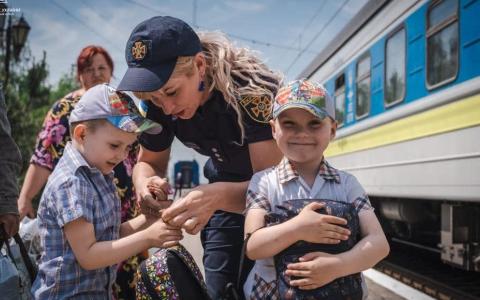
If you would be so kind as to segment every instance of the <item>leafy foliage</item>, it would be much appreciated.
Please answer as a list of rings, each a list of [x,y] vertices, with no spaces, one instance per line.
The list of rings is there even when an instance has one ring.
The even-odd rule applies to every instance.
[[[35,144],[37,135],[41,128],[44,119],[48,111],[54,102],[78,87],[72,70],[69,74],[64,74],[55,89],[46,82],[49,74],[46,58],[46,53],[44,52],[42,59],[37,62],[33,59],[31,65],[24,61],[18,62],[10,72],[10,78],[8,84],[4,89],[5,98],[8,112],[8,116],[12,129],[12,135],[16,142],[21,152],[23,161],[22,167],[21,178],[23,178],[33,151]]]
[[[68,74],[63,74],[58,83],[55,89],[52,90],[50,94],[50,99],[52,103],[55,101],[60,99],[69,93],[80,88],[80,86],[77,81],[74,72],[73,68]]]

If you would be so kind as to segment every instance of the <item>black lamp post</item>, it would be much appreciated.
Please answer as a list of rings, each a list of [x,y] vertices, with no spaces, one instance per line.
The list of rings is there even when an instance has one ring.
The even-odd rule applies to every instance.
[[[12,25],[12,17],[6,11],[7,7],[4,3],[0,3],[0,11],[4,11],[0,15],[0,25],[1,37],[5,36],[5,74],[4,85],[6,88],[9,78],[9,72],[11,51],[13,46],[14,57],[17,62],[19,58],[21,51],[25,44],[30,28],[29,24],[26,21],[22,14],[21,18]],[[5,29],[5,23],[8,18],[8,23]]]

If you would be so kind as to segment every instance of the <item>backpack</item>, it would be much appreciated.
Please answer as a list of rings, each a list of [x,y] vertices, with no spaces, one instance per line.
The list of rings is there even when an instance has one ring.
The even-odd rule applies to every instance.
[[[362,299],[362,279],[360,273],[354,274],[339,278],[319,288],[311,290],[303,290],[289,285],[290,277],[284,274],[288,264],[297,262],[300,257],[310,252],[324,252],[332,254],[337,254],[350,250],[358,242],[360,235],[359,219],[357,213],[353,204],[334,200],[304,199],[296,199],[292,200],[288,200],[276,206],[277,210],[267,214],[265,218],[267,226],[285,222],[290,219],[299,214],[302,209],[311,202],[321,202],[326,204],[318,213],[332,215],[346,219],[348,228],[351,232],[349,239],[338,244],[322,244],[299,241],[274,256],[274,262],[277,275],[277,286],[280,299],[326,299],[331,300],[352,299],[350,300]]]
[[[136,300],[143,300],[210,300],[203,277],[191,254],[181,245],[177,245],[170,248],[162,248],[141,263],[137,271]]]

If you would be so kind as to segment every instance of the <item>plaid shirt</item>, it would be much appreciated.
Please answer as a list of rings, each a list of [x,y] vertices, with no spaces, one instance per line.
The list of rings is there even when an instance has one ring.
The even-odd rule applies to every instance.
[[[115,280],[116,272],[116,267],[112,266],[94,270],[85,270],[79,265],[63,231],[63,227],[68,223],[82,217],[94,226],[96,241],[118,240],[121,220],[120,203],[113,180],[113,173],[105,176],[97,169],[91,168],[79,152],[74,148],[72,144],[68,143],[65,149],[64,154],[54,171],[50,176],[41,200],[38,211],[39,227],[41,238],[42,252],[38,275],[32,287],[32,292],[35,299],[111,299],[112,291],[112,284]]]
[[[318,174],[312,187],[310,187],[298,173],[285,156],[280,163],[276,166],[254,174],[250,182],[247,192],[247,207],[245,213],[252,209],[263,209],[269,212],[276,210],[276,205],[280,205],[283,201],[295,199],[327,199],[353,203],[357,211],[373,209],[370,203],[369,199],[364,190],[356,178],[352,175],[346,172],[336,169],[329,165],[327,161],[322,160]],[[273,260],[272,258],[257,260],[245,283],[244,288],[245,295],[247,299],[274,299],[279,296],[272,292],[275,288],[271,288],[276,278]]]
[[[359,183],[353,175],[338,170],[329,165],[327,161],[322,160],[317,178],[311,188],[299,175],[292,165],[285,156],[277,166],[255,174],[250,183],[247,193],[247,205],[245,213],[252,208],[260,208],[270,212],[272,208],[272,201],[276,205],[281,203],[284,200],[308,198],[328,199],[354,203],[358,213],[363,209],[373,209],[371,205],[368,197]]]

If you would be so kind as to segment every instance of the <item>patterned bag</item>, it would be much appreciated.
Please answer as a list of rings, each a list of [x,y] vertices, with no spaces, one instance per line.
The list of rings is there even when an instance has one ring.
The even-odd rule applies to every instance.
[[[272,212],[265,215],[267,226],[285,222],[290,219],[299,214],[302,209],[311,202],[321,202],[326,204],[319,212],[320,213],[332,215],[347,219],[347,227],[351,232],[349,239],[338,244],[327,244],[311,243],[303,241],[299,241],[274,256],[275,265],[277,276],[277,283],[280,299],[328,299],[332,300],[349,299],[362,299],[362,281],[360,273],[354,274],[339,278],[322,287],[312,290],[301,290],[295,287],[289,286],[290,277],[284,274],[288,264],[297,262],[300,257],[310,252],[324,252],[332,254],[336,254],[344,252],[354,247],[359,238],[360,231],[358,215],[353,204],[349,203],[332,200],[306,199],[296,199],[283,202],[282,205],[277,205],[278,212]]]
[[[162,248],[146,260],[141,263],[137,271],[139,280],[136,286],[136,300],[188,300],[192,299],[205,300],[210,300],[203,277],[191,254],[181,245],[179,245],[169,248]]]

